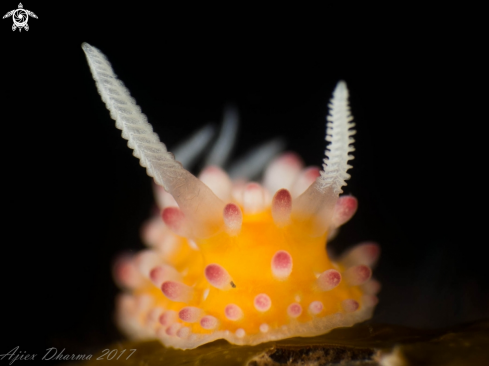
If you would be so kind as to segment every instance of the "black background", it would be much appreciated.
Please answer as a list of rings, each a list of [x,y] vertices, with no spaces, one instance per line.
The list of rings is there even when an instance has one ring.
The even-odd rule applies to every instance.
[[[331,244],[338,252],[360,241],[375,240],[382,246],[382,256],[375,275],[384,283],[374,321],[425,328],[444,327],[489,316],[489,280],[486,251],[487,244],[486,152],[487,98],[483,51],[482,28],[474,18],[478,9],[360,9],[350,5],[342,9],[288,8],[282,5],[269,9],[244,3],[221,7],[138,3],[109,6],[96,3],[22,2],[40,18],[29,20],[30,31],[11,31],[12,19],[0,21],[1,73],[2,238],[1,295],[2,332],[6,339],[0,346],[1,354],[16,346],[30,353],[40,353],[48,347],[66,348],[66,353],[92,352],[120,337],[112,322],[114,297],[118,291],[111,278],[111,261],[122,249],[140,249],[139,229],[152,207],[151,182],[116,129],[97,92],[80,45],[88,41],[108,56],[117,75],[123,80],[169,149],[208,121],[220,121],[225,103],[236,103],[242,120],[235,156],[277,135],[287,138],[287,148],[300,154],[308,165],[320,165],[325,146],[324,129],[327,102],[337,81],[344,78],[350,90],[352,111],[357,124],[356,149],[351,179],[344,191],[359,197],[359,211]],[[2,14],[18,7],[15,2],[3,2]]]

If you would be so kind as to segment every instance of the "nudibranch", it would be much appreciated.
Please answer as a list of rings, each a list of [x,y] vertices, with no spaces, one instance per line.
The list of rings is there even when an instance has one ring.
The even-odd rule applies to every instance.
[[[85,43],[82,47],[100,94],[122,134],[149,175],[154,178],[156,198],[161,213],[149,221],[143,231],[143,238],[150,248],[135,255],[119,258],[114,269],[116,280],[124,290],[117,303],[117,320],[121,328],[129,337],[137,339],[159,338],[164,345],[182,349],[189,349],[221,338],[238,345],[249,345],[296,336],[307,337],[323,334],[334,328],[352,325],[372,317],[380,285],[372,276],[371,269],[379,256],[379,247],[373,243],[361,243],[338,258],[328,258],[325,242],[356,212],[357,200],[352,196],[340,196],[349,174],[354,130],[348,102],[348,91],[345,83],[340,80],[334,91],[327,120],[326,138],[328,144],[322,169],[315,167],[304,168],[300,159],[291,152],[277,157],[265,168],[262,184],[241,180],[231,180],[229,175],[216,165],[207,166],[197,178],[184,168],[159,139],[122,82],[115,75],[108,60],[98,49]],[[221,134],[210,154],[214,156],[209,162],[218,165],[224,160],[235,130],[236,114],[229,110]],[[200,151],[213,133],[205,127],[186,143]],[[248,167],[271,153],[274,149],[266,146],[248,160]],[[193,158],[182,147],[176,157],[187,161]]]

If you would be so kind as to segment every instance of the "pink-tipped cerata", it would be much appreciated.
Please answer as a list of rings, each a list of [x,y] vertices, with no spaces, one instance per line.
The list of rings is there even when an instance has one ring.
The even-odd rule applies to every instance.
[[[229,233],[234,235],[240,232],[242,222],[242,213],[240,209],[237,205],[233,203],[228,203],[224,208],[223,214],[224,220],[225,225]]]
[[[294,303],[290,305],[289,306],[287,310],[288,315],[293,318],[296,318],[302,314],[302,306],[298,303]]]
[[[213,317],[214,316],[206,315],[208,316],[204,316],[200,321],[200,325],[205,329],[210,330],[214,329],[218,326],[219,322],[217,318]]]
[[[319,287],[322,291],[329,291],[333,289],[339,285],[342,279],[341,275],[337,270],[333,269],[330,269],[326,271],[322,273],[321,273],[317,280],[317,283]]]
[[[188,302],[191,300],[193,292],[192,288],[182,283],[174,281],[166,281],[162,284],[161,289],[163,293],[168,299],[179,302]]]
[[[241,319],[243,316],[243,312],[240,307],[234,304],[230,304],[225,307],[224,311],[226,318],[232,321],[236,321]]]
[[[272,304],[271,300],[269,296],[265,294],[260,294],[255,297],[254,302],[255,309],[261,312],[265,312],[271,308]]]
[[[272,200],[272,215],[276,224],[279,226],[283,226],[288,224],[290,220],[290,216],[292,208],[292,198],[290,192],[286,189],[281,189],[276,192]]]
[[[233,287],[234,283],[232,283],[232,279],[228,272],[221,266],[217,264],[208,264],[205,269],[205,276],[208,282],[213,286],[219,289],[224,290],[228,290]]]
[[[159,321],[161,325],[165,326],[169,326],[174,323],[177,319],[178,318],[178,314],[176,311],[170,310],[166,310],[168,311],[164,311],[159,318]]]
[[[333,226],[338,227],[344,224],[352,218],[356,211],[358,206],[358,202],[356,198],[352,196],[341,196],[336,203],[332,220]]]
[[[183,212],[177,207],[168,207],[162,210],[162,218],[164,223],[173,231],[178,234],[185,234],[185,216]]]
[[[345,273],[344,276],[347,282],[352,286],[357,286],[363,284],[369,280],[372,274],[371,270],[368,266],[364,265],[360,265],[349,268]]]
[[[200,320],[200,319],[202,312],[200,308],[189,306],[188,307],[184,307],[178,314],[180,319],[185,322],[194,323]]]
[[[149,277],[154,285],[160,288],[163,282],[172,280],[175,281],[181,281],[183,277],[176,269],[168,265],[164,264],[160,264],[150,270]]]
[[[272,266],[272,272],[275,278],[280,280],[284,280],[291,274],[293,265],[292,258],[288,252],[282,250],[277,252],[272,258],[271,268]]]

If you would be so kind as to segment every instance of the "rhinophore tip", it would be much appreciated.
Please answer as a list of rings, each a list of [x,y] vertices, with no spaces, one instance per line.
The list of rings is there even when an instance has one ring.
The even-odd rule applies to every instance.
[[[348,90],[345,82],[340,81],[336,87],[329,105],[329,113],[327,121],[326,139],[329,143],[326,149],[323,169],[313,184],[302,194],[294,200],[293,209],[293,219],[301,221],[312,221],[311,235],[316,236],[321,235],[330,227],[336,201],[342,191],[341,187],[345,185],[350,176],[346,171],[352,167],[346,163],[354,157],[348,154],[355,150],[351,145],[354,141],[352,137],[355,131],[350,128],[354,126],[350,112],[348,100]]]

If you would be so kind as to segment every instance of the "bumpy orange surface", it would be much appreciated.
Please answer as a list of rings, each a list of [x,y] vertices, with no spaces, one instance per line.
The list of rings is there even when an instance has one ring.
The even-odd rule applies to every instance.
[[[129,277],[141,277],[130,295],[122,296],[118,322],[129,334],[145,338],[158,336],[165,344],[181,348],[191,348],[222,337],[236,344],[251,344],[298,335],[309,336],[323,333],[338,326],[350,325],[369,317],[376,302],[374,294],[378,291],[376,281],[370,280],[371,273],[369,267],[376,258],[377,247],[372,244],[361,245],[336,262],[329,260],[325,246],[327,234],[311,238],[309,225],[292,220],[278,226],[269,206],[261,212],[239,216],[242,221],[239,232],[224,230],[209,238],[192,241],[172,233],[158,217],[149,226],[159,234],[156,247],[123,263],[119,270],[121,279],[133,270]],[[217,269],[217,278],[212,277],[212,272],[206,272],[206,268]],[[159,267],[167,269],[168,265],[173,272],[158,273]],[[230,204],[238,209],[238,216],[245,209],[241,206]],[[169,211],[179,210],[170,206]]]

